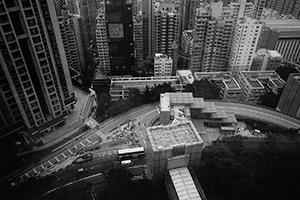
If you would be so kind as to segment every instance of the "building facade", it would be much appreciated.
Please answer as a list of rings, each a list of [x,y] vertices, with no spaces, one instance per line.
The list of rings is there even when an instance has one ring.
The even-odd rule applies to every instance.
[[[262,32],[260,38],[259,43],[257,48],[259,49],[263,48],[267,49],[274,50],[281,54],[283,59],[286,60],[298,62],[300,61],[300,53],[299,55],[300,47],[300,21],[295,19],[264,19],[260,21],[264,24],[263,25]]]
[[[153,5],[154,1],[152,0],[142,0],[142,15],[143,33],[143,58],[145,59],[148,55],[152,55],[152,34],[153,28],[152,30],[153,14]]]
[[[281,93],[284,87],[285,83],[285,81],[280,78],[278,74],[274,71],[272,70],[268,70],[270,71],[240,71],[239,74],[238,78],[238,82],[242,90],[241,100],[245,102],[252,103],[259,103],[260,101],[260,97],[267,91],[275,93],[273,94],[277,94]]]
[[[195,26],[193,32],[193,42],[191,60],[189,68],[191,70],[194,72],[203,71],[226,71],[228,68],[228,63],[232,42],[234,27],[234,21],[233,12],[232,8],[224,7],[222,2],[213,3],[201,6],[197,11],[195,21]]]
[[[134,28],[133,32],[134,40],[134,49],[135,67],[135,71],[139,74],[142,72],[143,66],[143,27],[142,18],[140,14],[133,16],[133,22]]]
[[[263,10],[266,4],[266,1],[268,0],[254,0],[252,11],[251,16],[251,18],[253,18],[257,20],[260,20],[262,16]]]
[[[156,53],[154,59],[154,75],[157,76],[171,76],[172,74],[173,62],[172,58],[168,57],[167,55]]]
[[[179,26],[179,13],[176,9],[176,7],[174,3],[160,3],[159,5],[158,3],[158,8],[154,10],[153,17],[153,36],[152,40],[153,44],[152,55],[156,53],[160,53],[165,54],[167,55],[173,59],[174,57],[174,50],[173,45],[175,41],[175,44],[178,40]]]
[[[275,70],[279,67],[280,67],[282,61],[282,57],[277,51],[264,49],[261,49],[257,51],[253,58],[253,61],[251,66],[250,71],[260,71],[271,70]]]
[[[52,0],[43,0],[35,1],[5,1],[0,3],[0,66],[0,97],[1,107],[0,111],[1,137],[20,129],[24,129],[34,138],[41,136],[45,133],[55,129],[56,125],[64,123],[69,110],[75,102],[75,98],[63,45],[54,1]]]
[[[163,77],[117,77],[111,78],[110,89],[111,100],[113,101],[117,101],[117,100],[126,98],[127,94],[129,88],[137,88],[143,91],[146,89],[146,86],[150,88],[160,84],[166,83],[170,83],[171,85],[175,90],[176,91],[181,92],[183,88],[178,76],[165,76]]]
[[[252,62],[256,49],[261,31],[262,25],[259,21],[246,17],[244,19],[239,21],[237,24],[233,41],[232,52],[231,50],[230,66],[230,70],[235,76],[237,75],[239,71],[249,71],[252,64]]]
[[[98,14],[96,20],[97,21],[96,28],[96,39],[97,43],[98,59],[97,71],[103,73],[101,74],[110,75],[111,72],[110,65],[109,51],[108,42],[107,32],[105,14],[105,4],[103,0],[100,4],[100,9],[98,10]]]
[[[110,71],[111,75],[131,75],[135,72],[134,61],[134,51],[133,24],[132,5],[130,1],[124,0],[113,0],[105,2],[105,15],[106,25],[108,37],[108,42],[110,61]]]
[[[292,116],[298,118],[300,118],[300,100],[299,102],[300,96],[300,73],[292,73],[294,74],[290,74],[283,91],[280,99],[277,106],[277,110],[278,110],[284,113]]]
[[[270,8],[277,11],[281,14],[291,14],[298,19],[300,19],[300,2],[297,0],[266,0],[266,8]]]

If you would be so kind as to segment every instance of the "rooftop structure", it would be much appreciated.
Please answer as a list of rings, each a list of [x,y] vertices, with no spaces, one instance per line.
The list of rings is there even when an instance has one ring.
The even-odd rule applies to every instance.
[[[147,130],[153,151],[156,151],[169,148],[173,146],[192,144],[196,143],[203,142],[200,136],[195,127],[191,121],[188,121],[183,123],[175,125],[159,126],[149,127]]]
[[[276,94],[277,94],[282,91],[283,87],[284,87],[285,83],[278,75],[275,71],[271,70],[267,71],[243,71],[239,73],[238,80],[240,85],[242,89],[242,100],[246,102],[258,103],[260,99],[260,96],[264,94],[266,91],[270,91]]]
[[[200,193],[199,195],[198,189],[190,173],[188,168],[184,167],[183,168],[179,168],[173,169],[169,171],[166,177],[166,185],[167,183],[171,184],[168,186],[167,184],[167,188],[170,195],[168,196],[177,196],[172,198],[173,199],[186,200],[201,200]],[[172,190],[173,188],[173,192],[176,194],[172,194]]]
[[[194,98],[192,93],[166,93],[161,95],[161,99],[160,110],[161,108],[160,117],[160,123],[166,125],[170,123],[170,121],[180,115],[189,120],[192,118],[197,118],[200,116],[203,121],[212,122],[221,124],[225,124],[234,125],[237,121],[235,117],[232,113],[228,113],[219,108],[217,108],[213,102],[207,102],[202,98]]]
[[[153,163],[150,168],[154,180],[158,180],[163,178],[165,171],[180,167],[193,167],[195,171],[199,171],[200,162],[203,146],[203,141],[192,122],[187,120],[178,123],[165,126],[161,125],[147,128],[147,133],[150,141],[151,147],[150,151],[151,155],[148,161],[149,162]]]
[[[115,77],[111,78],[110,90],[110,94],[112,98],[112,101],[115,101],[121,98],[125,98],[129,88],[137,88],[144,92],[145,89],[147,85],[150,88],[155,86],[153,85],[156,85],[166,83],[171,83],[171,87],[174,87],[176,91],[182,91],[182,84],[181,84],[178,76],[163,76],[161,77]]]
[[[233,78],[230,72],[196,72],[195,75],[196,79],[200,80],[202,79],[206,79],[213,80],[219,85],[221,90],[220,91],[223,98],[224,99],[229,100],[233,100],[237,101],[240,100],[241,88],[235,78]]]
[[[176,75],[180,77],[180,80],[183,85],[190,84],[192,84],[194,81],[194,77],[192,72],[190,71],[192,70],[177,70]]]

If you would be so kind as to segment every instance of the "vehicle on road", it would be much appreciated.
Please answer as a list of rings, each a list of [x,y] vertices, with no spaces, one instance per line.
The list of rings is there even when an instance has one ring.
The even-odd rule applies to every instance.
[[[121,160],[121,165],[125,167],[128,167],[133,165],[134,163],[130,160],[123,160],[122,162]]]
[[[133,148],[118,150],[118,159],[119,161],[130,160],[136,159],[143,158],[146,156],[145,152],[144,147],[136,147],[138,148]]]
[[[79,173],[83,173],[88,171],[88,168],[79,168],[77,172]]]
[[[74,164],[75,163],[77,164],[82,163],[93,160],[93,156],[92,153],[87,153],[81,156],[76,158],[76,160],[74,160]]]

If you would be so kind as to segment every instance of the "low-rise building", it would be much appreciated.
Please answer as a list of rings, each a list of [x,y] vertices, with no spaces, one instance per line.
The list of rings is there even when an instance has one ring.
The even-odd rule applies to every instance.
[[[189,120],[194,119],[200,119],[206,123],[214,123],[218,125],[225,126],[235,126],[237,122],[235,115],[215,106],[214,102],[207,102],[202,98],[195,98],[192,93],[183,92],[181,93],[167,93],[161,94],[160,99],[160,123],[166,125],[173,121],[171,120],[178,119],[185,119]],[[206,130],[200,130],[200,132],[205,131]]]
[[[280,78],[278,74],[274,71],[272,70],[268,70],[270,71],[243,71],[239,72],[238,79],[238,81],[241,87],[242,91],[241,100],[250,103],[258,103],[260,102],[260,98],[266,91],[270,91],[276,94],[280,93],[282,91],[285,84],[285,81]]]
[[[235,78],[233,78],[230,72],[195,72],[195,77],[197,80],[206,79],[212,80],[214,81],[219,85],[220,89],[220,93],[222,97],[224,100],[239,101],[240,99],[241,92],[241,88]]]
[[[195,79],[192,72],[190,71],[192,70],[177,70],[176,73],[177,76],[179,76],[180,80],[183,85],[191,84],[193,83]]]
[[[162,125],[150,127],[147,128],[147,133],[149,137],[151,147],[150,152],[151,156],[148,159],[148,165],[153,176],[152,176],[154,180],[162,180],[164,177],[166,171],[182,167],[192,167],[195,171],[199,171],[201,157],[203,146],[203,141],[199,134],[194,125],[191,121],[186,121],[181,123],[164,126]]]
[[[172,58],[167,56],[167,55],[159,53],[156,53],[154,59],[154,75],[157,76],[171,76],[172,74],[173,61]]]
[[[137,88],[141,90],[142,91],[144,91],[147,85],[150,88],[160,84],[166,83],[170,83],[173,88],[177,91],[182,91],[182,84],[181,84],[178,76],[163,76],[161,77],[113,77],[111,78],[110,91],[111,99],[112,101],[116,101],[120,99],[124,99],[126,96],[129,88]]]
[[[254,56],[253,61],[251,66],[250,71],[259,71],[272,70],[276,70],[280,65],[282,61],[282,57],[276,50],[260,49],[259,49]]]

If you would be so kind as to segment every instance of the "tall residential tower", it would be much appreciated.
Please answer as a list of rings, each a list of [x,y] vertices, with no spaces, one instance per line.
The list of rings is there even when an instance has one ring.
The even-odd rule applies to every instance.
[[[1,136],[14,132],[17,129],[24,129],[34,137],[55,129],[55,126],[64,122],[68,111],[75,102],[75,98],[71,81],[68,67],[59,27],[54,0],[24,0],[20,1],[0,1],[0,108],[0,122]]]

